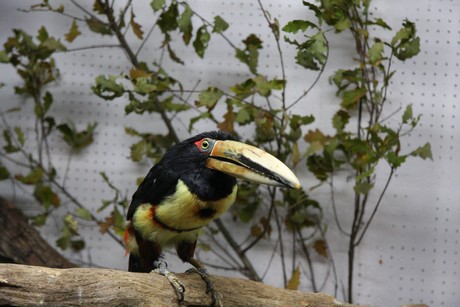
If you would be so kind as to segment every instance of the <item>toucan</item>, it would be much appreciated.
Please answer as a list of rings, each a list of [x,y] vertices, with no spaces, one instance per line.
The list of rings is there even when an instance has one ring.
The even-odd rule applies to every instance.
[[[183,261],[191,264],[206,282],[211,295],[213,305],[219,299],[214,290],[213,285],[203,265],[193,257],[198,237],[206,225],[223,214],[234,203],[237,193],[237,178],[263,184],[299,189],[301,185],[294,173],[282,162],[270,154],[258,148],[241,142],[234,135],[219,131],[213,131],[200,134],[180,142],[168,149],[162,159],[152,167],[134,194],[127,214],[128,224],[125,232],[124,241],[129,255],[129,272],[149,272],[156,270],[168,277],[179,295],[179,299],[183,300],[184,289],[181,282],[165,268],[165,263],[161,261],[163,248],[175,247],[179,258]]]

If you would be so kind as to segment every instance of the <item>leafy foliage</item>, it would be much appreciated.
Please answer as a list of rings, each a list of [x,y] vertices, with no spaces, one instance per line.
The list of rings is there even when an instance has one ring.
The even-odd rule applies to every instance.
[[[95,95],[107,101],[122,99],[127,102],[124,107],[127,115],[133,113],[140,115],[159,114],[167,128],[167,132],[140,131],[126,126],[124,132],[136,139],[129,149],[129,156],[134,163],[160,159],[166,149],[179,140],[173,122],[183,112],[196,112],[187,124],[190,131],[201,121],[211,122],[220,129],[237,134],[246,126],[254,128],[254,135],[245,141],[270,152],[300,172],[306,168],[323,184],[330,185],[332,203],[335,207],[334,192],[338,171],[345,171],[353,181],[351,193],[356,201],[350,205],[352,228],[346,232],[341,225],[341,217],[335,216],[337,226],[349,241],[350,250],[348,300],[352,301],[352,285],[354,253],[372,221],[395,171],[411,157],[433,159],[429,142],[409,152],[404,151],[402,137],[417,127],[421,115],[415,115],[411,105],[406,106],[397,126],[388,124],[384,120],[388,88],[395,72],[389,64],[394,60],[404,61],[417,55],[421,49],[414,22],[405,20],[389,41],[373,36],[374,26],[383,31],[393,31],[383,19],[370,13],[370,1],[319,0],[318,4],[302,1],[307,18],[291,20],[281,27],[259,1],[259,5],[276,44],[276,52],[282,66],[279,76],[262,75],[259,65],[260,51],[271,52],[259,34],[249,32],[240,44],[234,44],[225,34],[232,25],[217,15],[210,22],[197,13],[188,3],[174,0],[152,0],[150,4],[152,16],[160,36],[149,40],[159,42],[158,53],[153,58],[141,59],[125,37],[128,30],[142,47],[151,36],[146,26],[139,23],[131,1],[118,13],[108,0],[95,0],[91,12],[82,9],[83,17],[73,17],[70,29],[64,36],[65,42],[72,43],[85,29],[114,40],[123,48],[131,65],[130,69],[117,75],[97,75],[91,89]],[[22,156],[27,163],[22,174],[14,174],[0,160],[0,180],[12,180],[32,188],[32,194],[44,210],[32,219],[36,226],[44,225],[55,209],[69,200],[73,206],[63,218],[62,233],[56,244],[62,248],[84,249],[85,243],[79,233],[80,221],[90,221],[98,225],[100,232],[109,235],[120,244],[125,225],[124,218],[129,200],[103,171],[100,178],[114,194],[114,198],[102,200],[97,214],[106,214],[102,219],[55,179],[59,176],[53,166],[47,139],[58,133],[74,154],[90,145],[94,140],[97,123],[88,123],[85,129],[79,131],[72,122],[62,122],[50,115],[54,106],[59,103],[45,87],[59,77],[52,54],[68,50],[59,39],[51,37],[43,26],[35,38],[21,30],[15,30],[0,52],[0,62],[13,65],[23,82],[15,88],[17,93],[33,100],[36,124],[35,137],[38,144],[36,152],[26,151],[28,141],[23,127],[6,127],[3,132],[2,156]],[[318,291],[311,251],[333,264],[325,233],[328,227],[323,220],[322,205],[308,194],[312,189],[282,191],[276,188],[243,183],[231,212],[234,220],[247,226],[247,240],[238,245],[222,222],[216,223],[218,230],[211,228],[211,233],[221,233],[241,260],[223,259],[234,270],[238,270],[253,279],[261,280],[247,256],[248,252],[263,239],[280,253],[284,285],[290,289],[298,289],[302,278],[309,278],[313,291]],[[206,51],[216,36],[222,38],[233,52],[235,62],[242,62],[251,76],[227,86],[185,89],[178,78],[167,72],[168,65],[188,65],[188,60],[180,57],[175,49],[179,43],[202,59],[206,56]],[[357,57],[355,67],[337,70],[329,79],[337,94],[337,108],[331,115],[332,133],[327,134],[317,127],[307,128],[314,123],[314,116],[292,108],[306,96],[322,75],[329,57],[328,37],[332,31],[337,33],[350,32],[354,40],[352,46]],[[288,81],[283,60],[285,48],[294,48],[296,62],[301,68],[317,72],[317,79],[306,89],[288,89],[300,97],[289,105],[287,101]],[[40,4],[32,6],[31,10],[44,10],[64,15],[64,4],[54,8],[45,0]],[[382,191],[376,191],[377,182],[383,175],[376,171],[381,164],[389,165],[389,173]],[[289,270],[283,236],[287,233],[293,238],[292,264]],[[307,264],[309,274],[302,274],[298,261]],[[202,242],[199,246],[214,249],[220,246]],[[374,204],[369,202],[371,193],[376,193],[378,201]],[[373,212],[369,219],[364,219],[364,211]]]

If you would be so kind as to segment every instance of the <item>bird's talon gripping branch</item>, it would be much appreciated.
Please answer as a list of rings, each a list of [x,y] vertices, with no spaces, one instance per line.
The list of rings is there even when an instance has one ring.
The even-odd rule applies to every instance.
[[[176,276],[168,269],[167,264],[165,261],[154,261],[153,265],[154,265],[155,269],[151,272],[153,272],[157,273],[166,277],[175,290],[179,298],[179,302],[181,302],[184,300],[184,296],[185,288],[183,284],[177,276]]]
[[[235,201],[237,193],[237,178],[263,184],[299,189],[301,185],[294,173],[283,163],[273,156],[258,148],[237,141],[236,137],[223,132],[215,131],[201,134],[177,144],[170,148],[165,155],[149,172],[134,194],[127,215],[129,222],[126,228],[124,239],[129,255],[129,271],[140,272],[149,272],[157,268],[160,274],[165,275],[175,288],[182,301],[185,289],[182,284],[167,268],[165,263],[153,263],[161,258],[163,249],[170,246],[175,246],[180,259],[193,265],[196,271],[207,284],[207,292],[211,293],[213,305],[222,305],[211,280],[204,267],[193,258],[198,236],[206,225],[223,214]]]

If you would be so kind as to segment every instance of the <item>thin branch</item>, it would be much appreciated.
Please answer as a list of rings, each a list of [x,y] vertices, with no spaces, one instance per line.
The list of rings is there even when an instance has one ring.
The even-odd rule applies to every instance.
[[[139,47],[135,54],[136,58],[138,56],[145,44],[153,32],[157,24],[156,21],[149,30]]]
[[[313,82],[308,88],[309,89],[305,90],[303,94],[301,95],[292,103],[285,109],[289,110],[290,109],[303,99],[304,97],[308,95],[310,91],[314,88],[319,81],[325,69],[327,62],[329,58],[329,43],[325,35],[324,38],[327,45],[326,52],[326,56],[325,61],[321,68],[321,69]]]
[[[250,261],[242,251],[240,247],[233,238],[232,236],[220,219],[213,220],[218,227],[218,228],[221,232],[229,244],[237,254],[240,258],[243,263],[244,267],[248,270],[248,276],[251,280],[260,281],[261,281],[261,279],[257,273],[257,272]]]
[[[309,269],[310,273],[310,279],[312,284],[312,288],[314,292],[318,292],[318,288],[317,288],[315,275],[314,271],[311,257],[307,247],[305,244],[304,240],[301,239],[300,241],[300,245],[302,250],[305,255]],[[297,226],[296,228],[299,238],[302,238],[302,236],[300,228]]]
[[[274,207],[274,212],[275,216],[274,216],[277,228],[278,235],[280,248],[280,259],[282,268],[284,287],[288,286],[287,285],[287,281],[286,268],[284,253],[284,244],[283,240],[282,231],[283,230],[280,222],[278,212],[275,205]]]
[[[109,48],[121,48],[123,47],[119,44],[103,44],[99,45],[95,45],[78,47],[64,50],[65,51],[56,51],[59,52],[74,52],[79,51],[92,49]]]
[[[332,173],[330,177],[329,185],[330,187],[331,203],[333,210],[334,217],[336,224],[338,228],[341,233],[347,236],[350,236],[350,233],[346,232],[342,226],[338,217],[335,199],[335,193],[334,182],[333,177],[334,179],[334,173]]]
[[[364,236],[374,217],[375,216],[385,194],[389,185],[395,170],[394,167],[392,167],[383,190],[381,192],[375,207],[369,219],[365,225],[361,233],[361,234],[355,244],[355,246],[358,246],[361,242]]]

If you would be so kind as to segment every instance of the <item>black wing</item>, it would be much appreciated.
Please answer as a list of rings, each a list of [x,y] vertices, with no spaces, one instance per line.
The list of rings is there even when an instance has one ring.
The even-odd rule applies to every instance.
[[[175,193],[177,184],[179,177],[171,171],[164,168],[161,160],[159,163],[152,167],[134,194],[127,214],[127,219],[130,220],[139,206],[146,203],[154,205],[159,205],[164,198]]]

